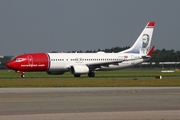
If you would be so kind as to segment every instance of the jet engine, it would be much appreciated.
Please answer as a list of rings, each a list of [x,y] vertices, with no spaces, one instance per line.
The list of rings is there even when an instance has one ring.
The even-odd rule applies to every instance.
[[[70,72],[73,74],[80,74],[89,73],[89,68],[85,65],[74,65],[70,67]]]

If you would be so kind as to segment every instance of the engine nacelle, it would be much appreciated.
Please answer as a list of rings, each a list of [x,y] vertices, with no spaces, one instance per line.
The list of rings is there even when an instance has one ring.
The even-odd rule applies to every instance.
[[[65,73],[61,71],[60,71],[47,71],[47,74],[52,75],[61,75]]]
[[[73,74],[80,74],[89,73],[89,68],[85,65],[73,65],[72,67],[71,65],[70,72]]]

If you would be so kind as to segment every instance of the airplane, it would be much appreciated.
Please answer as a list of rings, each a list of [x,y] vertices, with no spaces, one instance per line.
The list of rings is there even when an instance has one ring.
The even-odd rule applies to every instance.
[[[26,77],[24,72],[38,72],[43,71],[48,73],[46,74],[55,75],[61,75],[65,73],[65,72],[69,72],[73,74],[75,78],[76,77],[80,77],[82,73],[83,74],[88,74],[88,77],[95,77],[95,72],[98,71],[112,70],[116,70],[136,65],[149,60],[154,50],[154,45],[150,50],[150,46],[153,32],[154,28],[155,22],[148,22],[144,29],[137,39],[133,45],[133,46],[126,50],[116,53],[106,53],[102,52],[92,53],[35,53],[23,54],[15,57],[6,64],[7,67],[14,70],[21,75],[22,78]]]

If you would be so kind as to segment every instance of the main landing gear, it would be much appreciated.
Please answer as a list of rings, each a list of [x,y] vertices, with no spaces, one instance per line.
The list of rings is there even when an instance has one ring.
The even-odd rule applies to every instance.
[[[88,77],[95,77],[95,73],[93,72],[89,72],[88,75]]]
[[[74,74],[74,77],[80,77],[82,75],[80,74]]]
[[[88,73],[88,77],[95,77],[95,73],[91,71],[91,72]],[[74,74],[74,77],[80,77],[82,75],[80,74]]]

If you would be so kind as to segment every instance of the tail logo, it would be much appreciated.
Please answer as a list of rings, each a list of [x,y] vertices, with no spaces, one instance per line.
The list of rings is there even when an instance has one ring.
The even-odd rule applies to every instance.
[[[143,54],[147,54],[148,50],[149,52],[149,46],[148,48],[150,38],[148,34],[143,34],[142,37],[142,44],[141,53]]]
[[[146,48],[147,47],[149,43],[149,39],[150,39],[148,34],[143,34],[142,39],[142,48]]]

